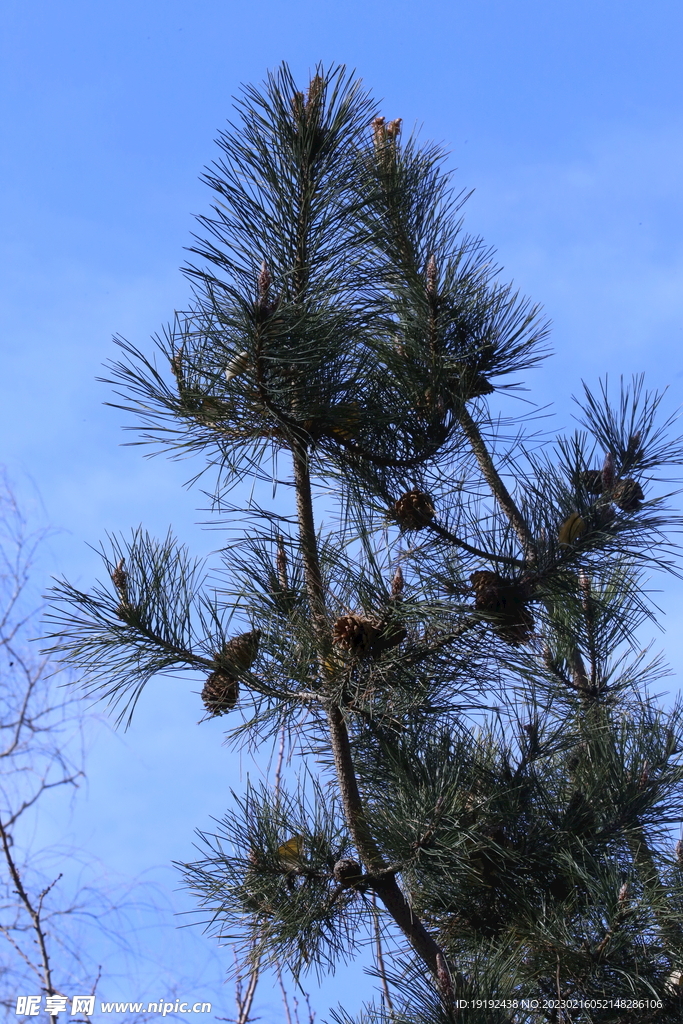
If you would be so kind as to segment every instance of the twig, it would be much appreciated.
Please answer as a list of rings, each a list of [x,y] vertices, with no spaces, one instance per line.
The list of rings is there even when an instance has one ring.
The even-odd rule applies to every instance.
[[[250,1019],[251,1011],[260,973],[260,959],[252,966],[249,977],[249,982],[243,998],[242,993],[241,978],[238,978],[236,989],[236,999],[238,1015],[235,1019],[235,1024],[248,1024]]]
[[[281,971],[278,965],[277,972],[278,981],[281,990],[283,1003],[285,1011],[286,1019],[287,1024],[293,1024],[286,990],[282,978]]]
[[[381,931],[376,902],[376,896],[373,891],[372,898],[375,934],[376,954],[378,968],[382,985],[384,1000],[393,1021],[394,1009],[387,978],[386,973],[383,955],[381,936]]]
[[[278,754],[278,760],[276,766],[274,788],[276,799],[279,794],[281,785],[281,775],[284,757],[285,745],[285,726],[283,725],[280,736],[280,744]]]
[[[4,825],[0,821],[0,835],[5,857],[16,892],[30,916],[40,954],[43,984],[47,995],[51,996],[57,994],[53,984],[45,934],[43,930],[40,914],[42,907],[42,900],[48,889],[41,894],[38,910],[34,907],[24,885],[11,853],[9,838]]]

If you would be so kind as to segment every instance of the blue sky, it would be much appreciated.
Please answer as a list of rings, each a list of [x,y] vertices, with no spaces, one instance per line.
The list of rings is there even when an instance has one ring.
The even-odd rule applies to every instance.
[[[199,527],[201,495],[182,489],[191,467],[142,458],[140,448],[121,447],[123,414],[103,406],[110,393],[95,380],[112,351],[114,332],[142,345],[188,298],[188,285],[179,272],[197,213],[207,212],[210,196],[197,177],[215,154],[214,137],[230,116],[231,96],[285,58],[303,82],[318,60],[353,66],[382,103],[383,114],[446,144],[459,187],[477,189],[466,209],[466,225],[497,247],[507,277],[544,306],[553,323],[554,358],[528,378],[536,401],[557,403],[557,428],[569,424],[570,397],[585,379],[644,371],[651,386],[668,387],[667,409],[678,407],[683,379],[683,79],[680,68],[683,10],[678,0],[433,0],[428,4],[391,0],[219,2],[215,0],[4,0],[0,62],[2,134],[0,153],[2,354],[0,458],[27,497],[35,484],[56,533],[40,572],[59,572],[86,588],[99,568],[91,549],[107,530],[126,530],[142,521],[151,532],[164,534],[170,522],[197,553],[210,552],[220,541]],[[168,863],[190,855],[193,829],[222,811],[230,786],[241,789],[240,766],[222,747],[219,722],[197,727],[198,700],[183,683],[151,684],[133,728],[123,737],[100,732],[90,757],[90,784],[71,827],[73,835],[113,871],[131,875],[159,866],[156,879],[182,907]],[[665,645],[675,666],[680,662],[680,589],[667,582],[659,603],[667,613]],[[221,964],[198,939],[179,939],[178,960],[221,978]],[[317,1008],[349,991],[342,980],[328,984]],[[167,941],[154,934],[149,951]]]

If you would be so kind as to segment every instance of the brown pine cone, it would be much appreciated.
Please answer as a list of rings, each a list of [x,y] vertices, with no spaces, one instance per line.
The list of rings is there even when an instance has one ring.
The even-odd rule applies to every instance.
[[[534,630],[534,619],[531,610],[521,603],[515,610],[508,608],[504,621],[496,625],[496,630],[502,639],[514,646],[526,643],[532,635]]]
[[[618,481],[614,488],[612,497],[615,504],[624,511],[630,512],[639,510],[644,499],[644,494],[641,485],[636,481],[630,478]]]
[[[261,631],[257,629],[238,635],[227,642],[220,653],[215,660],[222,666],[224,666],[237,673],[248,670],[257,657]]]
[[[501,591],[507,581],[494,571],[480,570],[470,575],[470,582],[475,592],[475,609],[494,612],[501,609]]]
[[[120,594],[125,596],[127,593],[128,575],[124,567],[124,559],[121,558],[114,569],[111,575],[112,580],[116,589]]]
[[[589,494],[603,494],[603,477],[602,470],[590,470],[579,473],[579,482]]]
[[[426,270],[426,290],[428,295],[432,296],[436,296],[437,292],[438,274],[436,259],[434,254],[431,254],[428,260]]]
[[[475,593],[475,609],[489,613],[493,618],[491,625],[502,639],[513,645],[524,643],[532,635],[534,624],[533,615],[527,606],[528,594],[526,586],[518,581],[504,577],[493,571],[481,570],[471,574],[470,581]]]
[[[341,859],[336,862],[333,867],[333,875],[335,880],[344,888],[354,887],[362,879],[362,869],[359,863],[352,859]]]
[[[363,657],[377,657],[402,643],[407,638],[407,632],[404,626],[395,619],[375,620],[352,614],[339,617],[333,628],[333,643]]]
[[[220,670],[216,670],[209,675],[203,688],[201,695],[202,700],[207,711],[213,716],[222,715],[234,709],[239,695],[239,687],[237,679]]]
[[[417,489],[413,489],[403,494],[395,503],[389,516],[397,522],[401,530],[420,530],[427,526],[435,515],[435,510],[431,496]]]
[[[343,647],[355,653],[366,655],[370,654],[379,634],[378,624],[369,619],[353,614],[340,616],[335,623],[333,629],[333,643]]]

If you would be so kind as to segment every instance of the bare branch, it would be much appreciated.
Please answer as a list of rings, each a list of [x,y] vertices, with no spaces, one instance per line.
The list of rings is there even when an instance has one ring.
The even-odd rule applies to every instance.
[[[45,990],[48,995],[55,995],[56,991],[53,985],[50,960],[47,948],[46,937],[41,916],[43,900],[49,889],[44,890],[39,896],[38,907],[34,906],[24,886],[11,853],[8,835],[2,822],[0,822],[0,836],[5,857],[16,892],[27,911],[32,921],[36,940],[40,953],[40,960],[42,968],[42,979]]]

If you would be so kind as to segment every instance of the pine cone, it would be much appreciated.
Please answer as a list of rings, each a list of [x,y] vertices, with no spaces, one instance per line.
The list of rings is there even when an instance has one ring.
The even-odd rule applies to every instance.
[[[118,618],[126,624],[132,626],[140,625],[140,615],[138,610],[135,606],[130,604],[127,600],[123,600],[117,607],[115,611]]]
[[[209,675],[203,688],[201,695],[202,700],[207,711],[213,716],[222,715],[234,709],[239,695],[239,687],[237,679],[220,670],[216,670]]]
[[[493,617],[492,626],[502,639],[513,645],[524,643],[533,631],[534,623],[533,616],[526,604],[528,600],[528,588],[518,581],[504,577],[493,571],[481,570],[471,574],[470,581],[475,593],[475,609],[486,612]]]
[[[179,390],[184,389],[183,356],[183,350],[182,347],[174,353],[170,360],[172,371],[176,379]]]
[[[615,483],[615,473],[614,458],[611,452],[608,452],[605,457],[602,469],[602,483],[604,492],[611,492]]]
[[[394,573],[391,583],[391,598],[395,600],[400,600],[402,596],[404,588],[404,576],[400,565],[398,565]]]
[[[648,761],[645,761],[639,779],[638,787],[641,791],[645,789],[649,782],[650,778],[651,771],[650,766]]]
[[[352,859],[341,859],[334,864],[333,871],[334,879],[344,888],[350,888],[356,886],[362,877],[362,869],[359,863]]]
[[[221,652],[215,659],[222,667],[226,667],[231,671],[238,673],[249,669],[257,657],[261,631],[257,629],[237,636],[233,638],[225,644]]]
[[[299,601],[300,596],[297,590],[289,587],[288,578],[288,571],[286,551],[283,536],[277,536],[277,552],[274,572],[270,573],[269,590],[273,602],[280,613],[289,616],[293,611]]]
[[[259,295],[267,299],[270,286],[272,282],[272,277],[268,266],[265,260],[263,260],[261,266],[257,281]]]
[[[333,643],[346,648],[351,651],[364,657],[377,657],[406,640],[407,631],[401,623],[392,618],[379,621],[353,614],[339,617],[333,628]]]
[[[578,479],[580,483],[589,494],[603,494],[603,479],[602,470],[589,470],[580,473]]]
[[[354,614],[348,614],[340,617],[335,623],[333,629],[333,643],[342,646],[355,653],[366,655],[370,654],[379,634],[379,629],[377,624],[371,620]]]
[[[437,967],[437,979],[439,988],[441,993],[449,1003],[453,1000],[454,995],[450,971],[443,953],[439,952],[436,959]]]
[[[641,433],[638,432],[630,436],[626,450],[622,461],[629,469],[632,464],[642,460],[644,453],[641,444]]]
[[[280,534],[277,539],[276,568],[277,577],[280,588],[283,592],[288,590],[287,561],[286,551],[283,538]]]
[[[592,470],[582,472],[579,476],[579,482],[589,493],[598,495],[603,494],[609,497],[618,507],[627,512],[636,511],[641,507],[641,503],[645,498],[640,484],[631,478],[619,480],[611,486],[606,487],[605,482],[611,467],[608,466],[608,473],[603,470]]]
[[[510,603],[516,604],[524,602],[527,598],[525,586],[512,579],[504,577],[494,571],[480,570],[471,575],[470,582],[475,592],[475,609],[491,612],[499,612],[504,611]]]
[[[124,559],[121,557],[115,568],[111,575],[112,580],[116,589],[120,595],[126,596],[127,592],[128,575],[124,567]]]
[[[526,643],[534,632],[534,620],[533,615],[529,608],[520,603],[516,611],[509,611],[509,620],[504,624],[496,626],[496,630],[502,639],[514,646]]]
[[[428,295],[435,296],[437,292],[438,272],[435,256],[433,253],[429,258],[426,269],[426,290]]]
[[[386,133],[389,140],[395,141],[401,131],[402,118],[396,118],[388,123],[386,126]]]
[[[615,504],[624,511],[630,512],[639,510],[644,499],[644,494],[640,484],[631,478],[627,478],[618,482],[614,488],[612,497]]]
[[[397,522],[401,530],[420,530],[427,526],[435,515],[435,510],[431,496],[417,489],[413,489],[403,494],[395,503],[389,516]]]
[[[306,101],[306,110],[307,110],[319,103],[324,94],[324,80],[321,75],[316,74],[311,80],[309,84],[308,93]]]
[[[435,389],[428,387],[424,393],[425,403],[419,406],[420,413],[430,418],[435,416],[441,419],[445,416],[446,410],[446,404],[443,395],[435,391]]]

